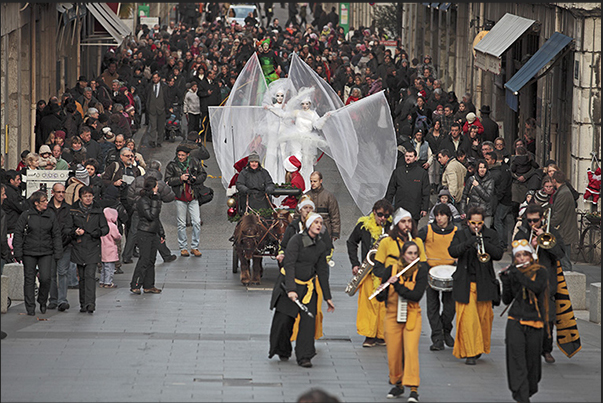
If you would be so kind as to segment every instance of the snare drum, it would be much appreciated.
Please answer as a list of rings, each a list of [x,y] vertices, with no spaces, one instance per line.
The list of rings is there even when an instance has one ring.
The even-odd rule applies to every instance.
[[[452,291],[453,284],[453,280],[452,275],[456,270],[456,266],[448,265],[438,265],[440,266],[435,266],[430,269],[428,277],[428,284],[435,290],[439,291],[448,292]]]

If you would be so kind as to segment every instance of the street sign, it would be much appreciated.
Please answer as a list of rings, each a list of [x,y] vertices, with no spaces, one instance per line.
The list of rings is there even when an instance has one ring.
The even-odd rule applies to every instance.
[[[349,8],[349,3],[340,3],[339,16],[340,14],[340,21],[339,25],[344,28],[344,33],[346,36],[349,30],[349,22],[350,18],[349,13],[350,9]]]

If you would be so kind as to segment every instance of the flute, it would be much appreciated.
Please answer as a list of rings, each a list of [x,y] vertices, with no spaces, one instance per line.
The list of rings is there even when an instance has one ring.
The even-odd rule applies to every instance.
[[[499,276],[502,274],[503,274],[507,272],[507,270],[512,266],[510,265],[505,268],[501,270],[498,272]],[[517,268],[523,267],[531,263],[532,262],[526,262],[516,265]]]
[[[370,301],[372,299],[379,294],[388,287],[391,283],[387,282],[382,284],[376,289],[376,290],[369,298]],[[402,275],[418,262],[419,262],[420,258],[418,257],[412,262],[408,265],[405,268],[395,275],[396,278],[398,278]]]
[[[314,318],[314,316],[309,310],[306,305],[300,302],[299,299],[295,299],[293,302],[294,302],[297,304],[301,311],[302,311],[307,314],[310,318]],[[281,283],[281,287],[286,291],[286,288],[284,284],[285,283]]]

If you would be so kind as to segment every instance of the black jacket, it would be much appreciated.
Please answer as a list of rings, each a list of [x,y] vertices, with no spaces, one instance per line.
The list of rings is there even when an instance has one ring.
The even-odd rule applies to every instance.
[[[357,223],[347,240],[346,243],[349,260],[352,266],[353,267],[361,265],[376,240],[372,238],[372,234],[362,226],[365,225],[361,222]],[[358,255],[358,244],[360,244],[360,248],[361,254],[359,259]]]
[[[140,231],[153,233],[157,234],[161,237],[165,238],[165,233],[159,217],[160,217],[162,202],[159,195],[149,195],[142,196],[136,201],[136,206],[139,216],[139,221],[137,229]]]
[[[269,194],[273,192],[275,188],[273,181],[268,171],[260,166],[253,171],[248,164],[240,173],[237,179],[236,185],[239,195],[239,209],[240,207],[244,212],[248,197],[249,206],[254,209],[261,209],[270,208],[266,194]]]
[[[63,254],[61,231],[60,227],[52,210],[47,209],[41,212],[35,208],[31,208],[21,214],[16,224],[13,242],[14,254],[16,260],[21,261],[24,255],[31,256],[43,256],[52,255],[56,261],[61,258]]]
[[[71,256],[71,262],[81,265],[95,264],[101,262],[101,237],[109,233],[109,228],[102,209],[97,204],[93,204],[90,210],[85,212],[80,201],[77,201],[72,207],[70,211],[73,221],[73,225],[71,233],[73,249]],[[84,229],[84,235],[78,236],[75,232],[78,227]]]
[[[201,111],[207,113],[209,106],[217,106],[221,103],[220,90],[217,80],[213,79],[211,84],[205,76],[204,79],[200,81],[199,86],[197,93],[200,99],[200,107]],[[211,94],[208,92],[211,91]]]
[[[128,201],[131,205],[135,205],[140,196],[140,192],[144,187],[145,179],[150,176],[156,178],[159,186],[158,193],[163,203],[169,203],[175,200],[175,195],[172,189],[163,179],[161,172],[153,169],[148,169],[144,175],[136,178],[133,183],[128,186]]]
[[[326,258],[330,251],[322,240],[320,235],[313,240],[306,231],[304,233],[293,236],[290,241],[285,252],[285,258],[283,262],[284,269],[286,274],[279,273],[273,291],[270,306],[271,309],[276,308],[276,310],[294,318],[298,315],[299,309],[297,305],[287,297],[287,292],[296,291],[301,300],[306,291],[306,285],[296,284],[295,279],[306,281],[314,278],[317,274],[323,294],[324,300],[332,299],[329,282],[329,269]],[[282,282],[285,285],[286,291],[281,287]]]
[[[493,142],[499,135],[499,127],[497,123],[493,120],[486,114],[482,114],[480,118],[481,123],[484,128],[482,135],[482,141],[489,141]]]
[[[54,197],[49,202],[48,209],[54,212],[58,223],[60,227],[61,231],[62,244],[63,248],[67,247],[72,241],[71,234],[73,224],[73,220],[70,211],[72,206],[65,201],[64,201],[58,209],[54,206]]]
[[[429,211],[430,182],[427,170],[424,169],[415,162],[408,165],[404,164],[394,170],[390,179],[386,193],[385,198],[393,204],[396,209],[402,207],[410,212],[413,219],[417,221],[421,218],[420,211]]]
[[[288,244],[292,237],[297,234],[303,232],[303,229],[300,218],[296,218],[287,226],[280,242],[280,250],[285,251]],[[333,248],[332,239],[326,226],[323,224],[320,236],[322,240],[326,245],[328,250],[331,250]]]
[[[467,136],[461,134],[458,146],[456,150],[452,138],[449,133],[442,141],[440,146],[440,150],[445,148],[449,150],[452,154],[450,155],[455,156],[458,149],[462,149],[468,156],[470,153],[471,146],[471,142]]]
[[[553,308],[555,305],[555,296],[557,289],[557,267],[561,258],[565,257],[564,243],[559,233],[555,228],[551,227],[550,232],[557,240],[555,246],[549,249],[541,248],[543,247],[538,248],[538,263],[546,268],[548,272],[549,287],[550,291],[549,295],[550,299],[549,308],[549,321],[554,321],[556,316],[556,312]],[[531,232],[526,220],[522,220],[522,224],[518,229],[513,240],[525,239],[529,240]]]
[[[181,179],[181,176],[185,173],[179,166],[177,157],[176,157],[166,165],[165,181],[172,189],[176,198],[180,198],[184,189],[184,183]],[[198,159],[189,157],[189,165],[188,169],[189,177],[189,182],[193,187],[193,192],[201,186],[202,186],[207,177],[207,174],[201,162]],[[194,198],[195,194],[193,194]]]
[[[498,285],[493,281],[496,279],[493,266],[493,261],[497,261],[502,258],[504,251],[501,240],[495,230],[484,227],[482,231],[485,250],[491,257],[490,261],[482,263],[478,260],[476,247],[477,239],[476,235],[468,228],[456,231],[448,251],[451,257],[458,259],[456,271],[453,274],[453,285],[452,296],[455,301],[466,304],[469,303],[470,285],[471,282],[476,282],[477,286],[477,301],[490,301],[494,299],[497,294],[496,288]]]
[[[545,316],[546,309],[545,303],[547,292],[547,283],[548,275],[547,270],[543,267],[536,271],[536,276],[533,281],[517,269],[515,265],[511,265],[507,271],[501,275],[502,289],[502,301],[505,305],[512,304],[508,312],[508,316],[516,320],[539,321],[543,321],[547,320]],[[532,291],[537,298],[538,306],[535,306],[529,298],[527,290]],[[556,311],[553,305],[549,304],[548,308],[549,312],[549,318],[552,312],[554,319]]]
[[[29,208],[29,202],[21,194],[21,190],[7,183],[5,187],[7,197],[2,204],[2,209],[6,213],[7,231],[9,234],[14,232],[17,220],[21,214]]]
[[[493,213],[495,212],[498,204],[509,206],[512,204],[512,194],[511,190],[513,179],[508,165],[497,163],[488,169],[494,181],[494,192],[495,196],[492,200]]]

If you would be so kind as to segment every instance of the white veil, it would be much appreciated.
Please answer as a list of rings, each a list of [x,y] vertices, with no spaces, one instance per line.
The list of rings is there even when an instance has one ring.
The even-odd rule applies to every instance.
[[[376,200],[384,197],[388,182],[396,163],[396,136],[389,107],[383,91],[364,98],[345,107],[333,88],[294,53],[292,59],[288,79],[279,79],[267,86],[255,52],[240,73],[224,106],[209,108],[211,126],[214,139],[213,145],[225,189],[235,172],[233,164],[254,150],[258,152],[263,160],[270,143],[267,139],[271,112],[265,109],[263,105],[272,105],[274,96],[279,89],[286,89],[285,102],[286,119],[278,124],[292,125],[294,121],[289,115],[291,111],[301,108],[301,96],[311,94],[312,108],[321,117],[319,137],[327,142],[318,147],[334,160],[353,199],[363,214],[368,214]],[[271,173],[276,180],[282,169],[282,158],[279,157],[275,174]],[[330,116],[325,118],[328,111]]]

